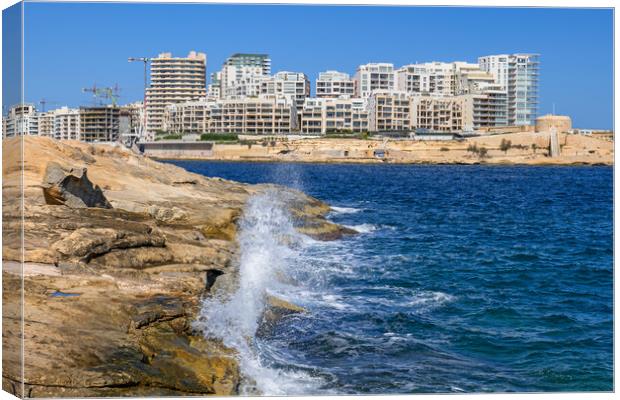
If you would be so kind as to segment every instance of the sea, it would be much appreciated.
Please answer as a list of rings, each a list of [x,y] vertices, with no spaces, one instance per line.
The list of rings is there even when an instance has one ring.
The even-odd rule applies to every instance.
[[[360,232],[334,241],[319,241],[300,234],[294,228],[280,191],[273,189],[249,199],[239,224],[239,288],[227,298],[206,298],[195,327],[208,337],[218,339],[237,350],[244,381],[241,393],[277,395],[613,391],[613,168],[600,166],[588,167],[420,165],[362,165],[169,161],[194,173],[249,183],[273,183],[299,189],[329,204],[333,208],[326,218]],[[286,315],[266,323],[264,313],[269,296],[276,296],[305,308],[305,312]]]

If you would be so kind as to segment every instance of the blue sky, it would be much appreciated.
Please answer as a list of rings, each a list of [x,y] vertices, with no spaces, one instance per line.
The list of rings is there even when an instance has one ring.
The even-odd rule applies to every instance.
[[[577,127],[611,128],[613,123],[613,12],[609,9],[496,8],[296,6],[177,4],[117,4],[25,3],[25,99],[34,102],[44,98],[62,105],[76,106],[89,103],[92,99],[80,89],[93,85],[111,86],[117,83],[121,88],[121,103],[142,99],[143,73],[141,64],[126,62],[129,56],[154,56],[163,51],[185,56],[190,49],[206,52],[208,57],[207,74],[218,70],[226,57],[236,52],[257,52],[270,54],[274,72],[281,70],[302,71],[313,81],[321,70],[334,69],[353,74],[357,65],[369,62],[391,62],[398,66],[413,62],[461,60],[475,62],[478,56],[501,53],[532,52],[541,53],[540,114],[551,112],[553,102],[557,113],[570,115]]]

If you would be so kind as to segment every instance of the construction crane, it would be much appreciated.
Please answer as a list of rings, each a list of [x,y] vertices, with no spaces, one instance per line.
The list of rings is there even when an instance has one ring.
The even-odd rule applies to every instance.
[[[83,88],[82,92],[86,93],[88,92],[92,93],[94,100],[95,104],[103,105],[105,100],[111,101],[112,105],[116,106],[118,101],[120,89],[116,83],[114,87],[97,87],[95,83],[91,88]]]
[[[41,111],[44,112],[45,112],[46,105],[57,105],[58,103],[54,101],[43,98],[44,99],[39,100],[39,102],[38,102],[41,106]]]
[[[153,59],[146,57],[129,57],[127,62],[143,62],[144,66],[144,87],[143,110],[143,114],[142,131],[140,134],[141,137],[144,138],[146,131],[146,122],[147,118],[146,113],[146,102],[147,80],[147,71],[148,63]]]

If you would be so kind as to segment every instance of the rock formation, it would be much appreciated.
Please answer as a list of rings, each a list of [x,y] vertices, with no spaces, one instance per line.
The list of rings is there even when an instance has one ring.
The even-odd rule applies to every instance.
[[[267,186],[254,186],[193,174],[175,166],[154,161],[119,147],[27,137],[23,141],[24,160],[20,158],[21,137],[3,141],[3,388],[14,394],[33,397],[82,396],[128,396],[236,394],[242,379],[234,352],[216,341],[206,339],[192,330],[191,324],[200,306],[200,301],[219,280],[233,286],[236,278],[236,223],[249,196],[265,190]],[[320,239],[333,239],[350,232],[325,220],[323,216],[330,208],[323,203],[294,190],[279,188],[286,193],[299,230]],[[268,317],[296,310],[294,306],[273,300],[274,310]],[[20,368],[23,349],[24,369]]]

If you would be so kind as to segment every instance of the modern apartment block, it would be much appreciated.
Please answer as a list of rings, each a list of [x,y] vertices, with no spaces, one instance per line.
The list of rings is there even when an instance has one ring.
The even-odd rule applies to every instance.
[[[172,57],[172,53],[161,53],[158,57],[151,60],[151,82],[146,91],[147,135],[151,140],[154,136],[155,132],[163,129],[163,115],[167,105],[200,99],[206,96],[206,54],[191,51],[187,57],[183,58]]]
[[[324,72],[321,72],[316,82],[316,97],[321,98],[325,97],[329,98],[346,96],[353,97],[355,92],[355,87],[353,79],[350,78],[350,75],[342,72],[334,71],[328,71]]]
[[[208,99],[175,104],[167,106],[164,116],[164,129],[168,132],[178,134],[201,134],[209,131],[210,111],[217,99]]]
[[[167,131],[180,134],[223,133],[252,134],[261,135],[288,134],[297,129],[297,114],[294,102],[289,98],[261,95],[254,98],[226,99],[204,99],[197,101],[183,103],[167,106],[165,124]]]
[[[395,74],[393,64],[389,63],[368,63],[370,64],[360,65],[358,68],[354,78],[355,86],[355,93],[357,97],[368,98],[374,90],[394,90],[395,86]]]
[[[305,102],[302,111],[300,129],[302,134],[323,134],[340,131],[365,132],[369,131],[368,124],[368,108],[366,99],[356,98],[308,98]]]
[[[455,63],[433,62],[420,64],[412,64],[401,67],[396,72],[396,90],[403,91],[409,93],[435,94],[447,96],[454,95],[456,91],[455,78],[456,68]]]
[[[207,87],[207,98],[213,99],[217,99],[221,98],[221,71],[211,73],[210,77],[210,83]]]
[[[80,107],[79,112],[81,140],[88,142],[109,142],[116,141],[120,135],[120,107],[114,106],[97,106],[93,107]]]
[[[80,110],[66,107],[63,107],[58,109],[47,112],[41,117],[40,132],[40,136],[50,136],[58,140],[82,140],[81,129],[81,125]],[[51,131],[47,130],[51,127]]]
[[[3,118],[3,137],[8,137],[28,135],[38,135],[38,129],[39,115],[36,111],[36,109],[33,104],[18,104],[10,108],[7,116]]]
[[[500,55],[492,55],[478,58],[479,64],[481,69],[490,73],[494,76],[496,83],[506,92],[507,96],[506,112],[508,125],[534,125],[537,114],[538,94],[539,54],[504,54]]]
[[[392,90],[390,91],[373,91],[369,99],[369,130],[372,132],[406,132],[411,129],[410,104],[410,95],[405,92]]]
[[[210,108],[209,132],[265,135],[288,134],[297,129],[297,113],[295,104],[291,99],[273,96],[261,96],[257,98],[235,99],[223,99],[216,102]]]
[[[468,112],[464,109],[467,104],[461,96],[451,96],[447,97],[435,96],[421,95],[419,96],[412,96],[410,105],[411,109],[411,129],[415,130],[420,129],[436,132],[454,132],[463,131],[465,126],[465,114]]]
[[[284,97],[293,101],[298,111],[301,112],[305,99],[310,96],[310,82],[308,78],[304,73],[282,71],[267,79],[261,80],[261,94],[278,97]]]
[[[226,59],[219,74],[218,81],[220,88],[220,98],[228,98],[244,96],[257,96],[255,82],[257,77],[268,77],[271,73],[271,60],[267,54],[257,54],[237,53]]]

